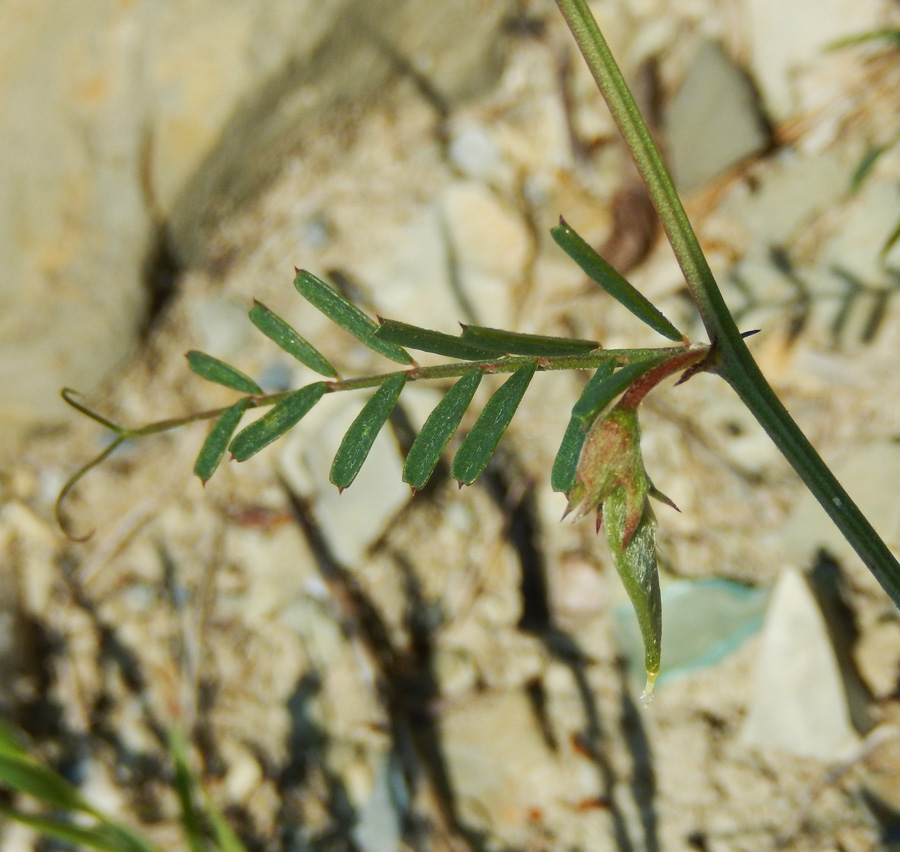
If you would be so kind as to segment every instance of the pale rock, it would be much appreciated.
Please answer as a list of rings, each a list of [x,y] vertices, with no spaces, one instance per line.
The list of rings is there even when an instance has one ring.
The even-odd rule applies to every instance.
[[[825,621],[807,582],[800,572],[789,568],[781,574],[772,596],[761,639],[754,690],[742,732],[742,740],[753,747],[781,750],[826,761],[838,760],[847,756],[858,743],[858,736],[852,726],[845,687]]]
[[[900,623],[894,615],[888,620],[880,621],[863,632],[853,650],[853,657],[862,679],[873,695],[879,699],[888,698],[895,693],[900,683]]]
[[[459,332],[458,321],[466,319],[465,311],[452,291],[448,277],[448,247],[438,205],[431,205],[409,222],[388,234],[383,249],[368,258],[365,271],[367,283],[377,296],[379,312],[385,317],[454,334]]]
[[[205,301],[197,300],[193,313],[195,325],[201,336],[194,346],[220,359],[227,361],[235,356],[254,339],[258,339],[258,335],[248,317],[249,304],[227,299],[213,297]]]
[[[883,26],[878,0],[793,0],[789,3],[778,0],[758,0],[746,7],[751,54],[751,67],[753,75],[762,92],[768,109],[779,122],[805,107],[802,79],[816,63],[821,63],[829,44],[841,38]]]
[[[820,262],[824,268],[839,268],[847,271],[867,283],[880,283],[884,280],[885,262],[882,252],[897,225],[898,217],[898,191],[894,181],[873,179],[865,182],[857,195],[841,208],[837,232],[825,242]],[[896,251],[887,262],[897,258]]]
[[[397,852],[401,847],[402,823],[397,801],[397,788],[404,784],[393,757],[389,754],[383,757],[377,768],[371,792],[360,813],[352,834],[357,846],[364,852]]]
[[[439,685],[439,692],[443,699],[451,699],[460,697],[474,690],[478,682],[478,671],[471,654],[464,649],[452,647],[448,648],[440,647],[436,650],[434,661],[434,669],[435,677]]]
[[[263,771],[258,758],[248,747],[233,741],[227,741],[222,748],[222,757],[226,762],[228,767],[223,783],[226,800],[230,802],[245,802],[259,787],[264,779]]]
[[[483,124],[468,124],[459,128],[451,137],[448,148],[448,154],[451,161],[467,178],[488,182],[498,179],[503,165],[499,148],[488,129]]]
[[[829,461],[832,470],[876,530],[888,542],[900,542],[900,491],[897,484],[897,472],[900,468],[900,445],[889,439],[853,448],[841,458]],[[809,564],[819,549],[824,549],[841,563],[858,563],[859,558],[814,496],[805,489],[795,503],[784,528],[784,550],[786,557],[796,564]]]
[[[802,155],[788,150],[774,156],[768,161],[766,178],[755,192],[733,193],[723,204],[721,210],[741,222],[744,228],[762,244],[775,245],[788,245],[813,218],[824,210],[834,207],[847,191],[856,162],[841,152],[828,152],[817,155]]]
[[[515,326],[515,311],[512,289],[523,273],[529,250],[529,237],[520,217],[486,187],[474,182],[458,182],[448,187],[442,196],[441,203],[445,223],[458,269],[461,297],[472,313],[471,320],[479,324],[507,328]]]
[[[680,187],[687,190],[700,186],[738,162],[764,149],[768,142],[765,121],[758,108],[756,94],[748,77],[736,66],[718,45],[706,42],[699,48],[680,88],[670,103],[666,115],[667,147],[675,179]]]
[[[358,566],[369,548],[383,533],[391,519],[410,498],[410,488],[402,482],[403,461],[388,424],[380,431],[356,480],[341,493],[329,480],[332,461],[347,430],[366,402],[354,394],[342,399],[325,399],[284,438],[279,458],[280,469],[291,489],[311,500],[316,508],[316,518],[336,559],[346,566]]]
[[[220,599],[219,605],[223,611],[238,614],[245,623],[261,626],[281,617],[284,612],[291,613],[305,595],[308,581],[318,577],[314,556],[295,525],[283,525],[269,531],[237,526],[228,528],[225,533],[226,549],[230,560],[245,567],[246,572],[252,575],[252,582],[245,591],[228,599]]]
[[[257,0],[175,2],[61,5],[50,0],[4,3],[0,9],[0,251],[5,263],[0,289],[5,309],[0,328],[0,384],[5,391],[0,420],[24,426],[43,419],[60,420],[69,410],[58,404],[57,389],[68,384],[90,392],[134,347],[149,302],[145,278],[159,254],[171,253],[176,265],[186,268],[205,264],[208,241],[226,214],[257,193],[327,114],[374,97],[405,61],[420,72],[449,104],[484,89],[499,73],[498,31],[508,4],[455,0],[436,6],[412,0],[352,0],[330,4]]]
[[[596,616],[606,608],[606,586],[597,565],[580,554],[565,555],[556,562],[549,576],[550,593],[554,611],[559,617],[577,620]]]
[[[773,442],[764,431],[744,404],[733,394],[723,393],[705,402],[704,423],[713,430],[719,447],[731,462],[750,473],[757,474],[778,470],[783,466],[783,460]]]
[[[486,829],[503,842],[516,846],[525,842],[529,831],[528,814],[534,809],[541,810],[568,796],[570,789],[565,772],[557,757],[545,744],[529,701],[523,691],[488,693],[472,697],[466,704],[445,714],[441,722],[445,757],[462,819],[468,826]]]

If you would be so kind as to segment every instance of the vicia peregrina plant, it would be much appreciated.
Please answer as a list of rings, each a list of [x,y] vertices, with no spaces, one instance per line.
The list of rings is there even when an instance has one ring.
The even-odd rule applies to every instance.
[[[244,394],[233,406],[133,428],[113,423],[78,402],[67,388],[64,400],[117,435],[108,448],[69,479],[57,502],[58,517],[63,499],[82,476],[128,439],[161,432],[201,419],[216,421],[196,460],[194,471],[205,484],[226,453],[243,462],[293,428],[326,394],[357,389],[376,389],[342,439],[331,469],[331,482],[341,490],[351,485],[408,382],[458,378],[432,412],[409,450],[402,476],[415,492],[426,485],[486,373],[511,374],[486,404],[454,455],[449,473],[461,484],[472,484],[484,470],[537,371],[593,369],[595,373],[575,405],[552,470],[551,486],[568,496],[568,509],[577,518],[594,511],[638,618],[644,642],[648,697],[659,670],[662,620],[657,571],[655,519],[650,498],[673,504],[652,485],[641,456],[638,408],[643,399],[661,380],[680,373],[682,381],[701,371],[717,374],[732,386],[823,506],[896,604],[900,604],[900,566],[787,413],[757,367],[721,295],[667,171],[618,68],[584,0],[556,0],[641,172],[683,273],[711,343],[692,344],[662,313],[609,265],[564,220],[551,232],[556,241],[590,278],[674,345],[653,349],[604,350],[597,341],[531,335],[468,325],[456,336],[392,320],[373,320],[309,271],[298,271],[294,283],[300,295],[339,326],[371,349],[402,366],[400,370],[355,378],[342,378],[326,358],[278,316],[257,301],[249,315],[261,332],[324,379],[287,393],[267,394],[246,374],[204,353],[188,352],[189,367],[200,376]],[[433,353],[453,360],[436,366],[419,366],[408,350]],[[246,411],[270,406],[266,415],[237,431]]]

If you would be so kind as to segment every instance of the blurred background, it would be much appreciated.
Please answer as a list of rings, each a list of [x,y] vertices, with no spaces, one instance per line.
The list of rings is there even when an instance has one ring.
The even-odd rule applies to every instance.
[[[181,724],[200,780],[250,850],[876,850],[900,843],[900,626],[895,609],[728,388],[710,375],[654,393],[643,408],[647,471],[682,511],[658,510],[664,579],[664,673],[653,705],[639,705],[641,648],[629,607],[591,522],[559,524],[566,500],[549,489],[549,470],[584,376],[539,374],[482,480],[459,493],[445,470],[414,499],[400,478],[404,449],[446,387],[410,386],[357,481],[341,496],[327,482],[332,456],[366,395],[334,394],[280,442],[243,465],[225,464],[204,489],[190,471],[208,426],[201,423],[124,447],[77,485],[64,510],[81,543],[66,539],[54,520],[53,501],[68,477],[105,447],[110,434],[64,405],[58,390],[70,386],[112,421],[135,425],[226,404],[235,396],[190,374],[182,353],[197,348],[237,365],[271,392],[302,386],[314,377],[255,331],[246,316],[255,298],[269,305],[351,376],[390,368],[314,312],[293,290],[294,267],[310,269],[374,314],[454,333],[460,322],[600,340],[607,348],[664,344],[588,281],[548,237],[560,214],[697,341],[705,337],[643,189],[555,5],[549,0],[253,0],[100,0],[86,5],[10,0],[0,6],[0,429],[0,714],[29,734],[35,753],[163,849],[183,849],[165,732]],[[607,0],[591,4],[667,158],[729,305],[778,393],[892,547],[900,544],[898,359],[900,263],[900,8],[887,0]],[[24,828],[0,823],[0,849],[56,849]]]

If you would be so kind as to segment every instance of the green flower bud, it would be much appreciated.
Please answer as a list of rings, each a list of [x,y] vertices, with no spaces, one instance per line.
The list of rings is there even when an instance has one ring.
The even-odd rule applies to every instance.
[[[574,484],[568,494],[569,501],[566,513],[574,512],[576,520],[592,511],[597,512],[597,530],[603,524],[615,564],[635,611],[644,643],[647,680],[644,697],[649,700],[660,666],[662,619],[656,550],[656,521],[648,497],[653,496],[674,507],[671,501],[655,489],[645,470],[640,447],[640,433],[636,407],[620,402],[607,414],[594,422],[586,435],[577,466]]]

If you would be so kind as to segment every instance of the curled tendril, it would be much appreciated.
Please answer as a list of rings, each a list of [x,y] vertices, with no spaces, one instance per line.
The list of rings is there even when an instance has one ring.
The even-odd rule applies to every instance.
[[[91,538],[95,530],[79,535],[74,532],[63,511],[63,505],[68,496],[81,479],[92,469],[100,464],[132,435],[132,430],[108,420],[75,399],[73,395],[81,395],[71,388],[63,388],[60,394],[66,403],[94,421],[99,423],[117,435],[114,441],[92,460],[77,470],[65,483],[58,495],[54,505],[54,513],[58,526],[66,537],[75,542],[84,542]]]
[[[111,430],[124,439],[130,435],[132,430],[110,421],[99,414],[73,398],[73,395],[83,396],[77,391],[70,388],[63,388],[60,393],[65,402],[83,414]]]

